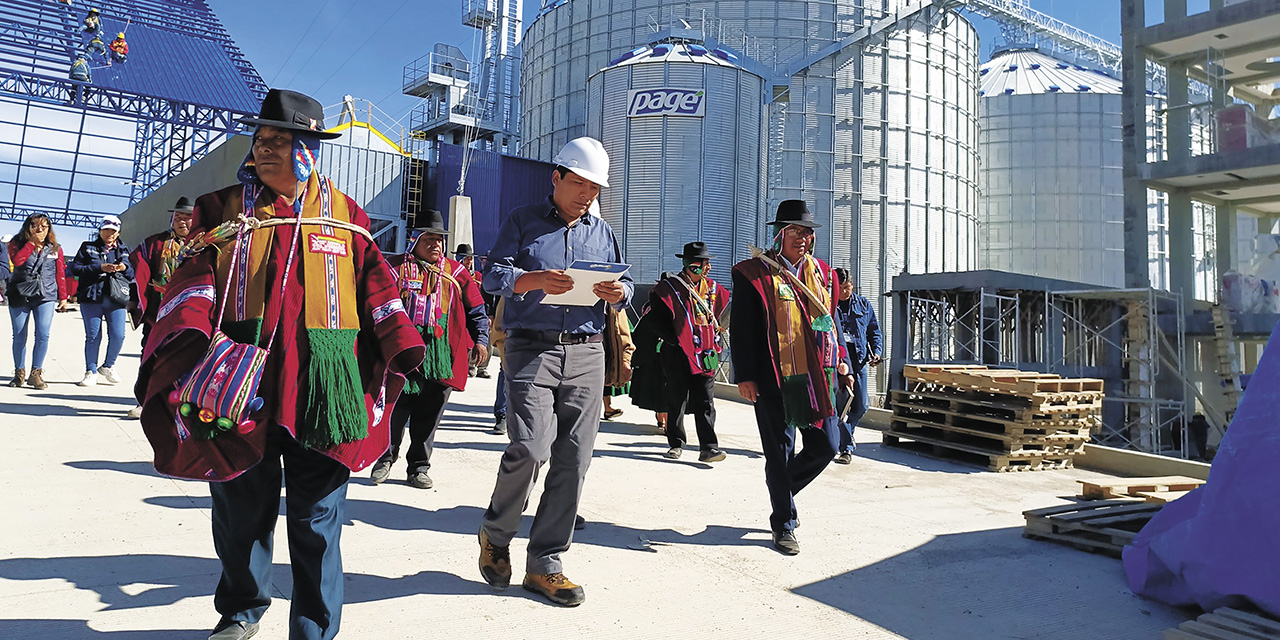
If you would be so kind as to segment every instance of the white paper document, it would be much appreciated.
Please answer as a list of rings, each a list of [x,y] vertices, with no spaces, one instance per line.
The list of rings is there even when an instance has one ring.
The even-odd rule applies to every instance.
[[[545,304],[568,306],[593,306],[602,300],[593,291],[594,284],[618,280],[629,268],[628,264],[575,260],[566,271],[567,275],[573,279],[573,287],[570,291],[560,294],[547,294],[541,302]]]

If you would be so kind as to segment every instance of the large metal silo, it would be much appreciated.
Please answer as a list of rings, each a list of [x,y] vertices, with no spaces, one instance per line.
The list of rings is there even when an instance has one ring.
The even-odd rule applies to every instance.
[[[1123,191],[1121,153],[1121,80],[1026,48],[998,51],[982,68],[980,153],[983,161],[984,264],[989,268],[1105,286],[1124,286]]]
[[[733,54],[692,44],[660,44],[631,51],[620,61],[590,78],[586,134],[602,140],[611,158],[611,187],[601,194],[602,215],[617,229],[637,282],[654,282],[663,271],[679,271],[680,259],[674,257],[686,242],[704,240],[714,255],[711,276],[727,284],[733,263],[746,257],[764,221],[759,219],[763,184],[762,105],[763,79],[733,64]]]

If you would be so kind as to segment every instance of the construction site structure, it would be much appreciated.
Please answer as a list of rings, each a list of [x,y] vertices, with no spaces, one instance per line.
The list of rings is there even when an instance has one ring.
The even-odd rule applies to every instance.
[[[895,311],[891,363],[892,389],[907,389],[903,368],[918,364],[965,363],[1056,374],[1068,378],[1097,378],[1105,381],[1100,426],[1093,432],[1094,442],[1112,447],[1186,457],[1186,426],[1197,391],[1183,363],[1187,362],[1187,326],[1181,297],[1155,289],[1098,289],[1077,283],[996,271],[959,273],[897,276],[894,280]]]
[[[101,215],[123,211],[203,157],[239,128],[238,117],[256,114],[267,87],[243,55],[204,0],[120,0],[100,6],[101,33],[126,33],[131,50],[125,62],[98,49],[81,28],[89,5],[41,0],[6,0],[0,8],[0,167],[0,220],[22,220],[34,213],[47,214],[54,224],[95,228]]]

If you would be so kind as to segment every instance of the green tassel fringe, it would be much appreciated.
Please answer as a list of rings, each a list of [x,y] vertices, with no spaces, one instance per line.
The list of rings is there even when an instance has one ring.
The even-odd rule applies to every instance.
[[[405,385],[402,391],[402,395],[417,395],[421,393],[425,384],[425,379],[418,370],[414,370],[406,375],[406,380]]]
[[[222,333],[232,340],[239,343],[260,346],[261,337],[263,322],[263,318],[256,318],[241,321],[223,322],[221,329]]]
[[[813,391],[807,374],[785,377],[782,381],[781,393],[783,402],[783,412],[785,421],[788,426],[800,428],[808,428],[813,426],[812,418],[815,409]]]
[[[360,387],[359,367],[355,355],[355,342],[360,329],[316,329],[306,329],[309,344],[310,360],[307,375],[307,393],[305,410],[302,423],[297,425],[300,443],[312,449],[323,449],[365,438],[368,434],[368,423],[363,392]]]
[[[448,321],[448,315],[446,314],[440,317],[440,324],[444,329],[443,336],[436,338],[429,327],[423,330],[423,336],[426,349],[426,357],[421,367],[422,377],[428,380],[445,380],[453,377],[453,359],[449,342]]]

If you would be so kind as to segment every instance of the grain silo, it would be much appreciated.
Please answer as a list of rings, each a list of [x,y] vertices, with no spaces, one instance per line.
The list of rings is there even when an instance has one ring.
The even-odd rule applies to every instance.
[[[1121,158],[1121,81],[1103,72],[1072,64],[1025,47],[998,51],[982,68],[980,155],[982,159],[985,265],[990,268],[1104,286],[1124,286],[1123,216],[1123,186]]]
[[[897,274],[971,270],[978,267],[977,101],[978,37],[972,25],[952,10],[900,0],[693,0],[676,4],[647,0],[546,0],[523,38],[521,139],[525,155],[548,161],[566,141],[588,133],[588,79],[628,52],[665,43],[696,43],[710,50],[724,48],[738,56],[738,67],[764,80],[759,111],[763,120],[764,185],[757,212],[735,211],[757,221],[753,242],[768,241],[763,223],[780,200],[803,198],[823,225],[814,253],[852,271],[861,291],[874,300],[889,344],[890,299],[882,296]],[[663,240],[636,245],[639,236],[629,236],[623,247],[628,261],[637,264],[660,263],[668,252]],[[601,214],[618,223],[620,202],[606,193]],[[722,264],[746,258],[746,249],[736,237],[733,254],[719,257]],[[879,390],[885,373],[881,370],[870,388]],[[750,163],[738,173],[755,172]]]
[[[705,240],[714,256],[711,276],[727,284],[733,256],[744,256],[765,221],[759,219],[763,190],[762,103],[763,79],[737,66],[734,54],[689,43],[665,43],[637,48],[593,76],[589,82],[587,134],[603,141],[611,159],[611,187],[601,192],[601,209],[619,233],[637,282],[653,282],[664,271],[679,271],[680,260],[674,257],[687,241]]]

